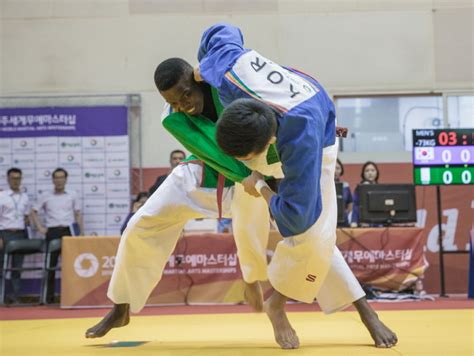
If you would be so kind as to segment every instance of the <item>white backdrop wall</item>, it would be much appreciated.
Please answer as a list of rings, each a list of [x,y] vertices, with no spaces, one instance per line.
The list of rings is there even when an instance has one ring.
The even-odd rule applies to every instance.
[[[293,66],[314,75],[334,94],[421,92],[448,90],[472,90],[474,82],[473,39],[473,6],[470,0],[453,0],[449,1],[423,0],[402,1],[388,0],[307,1],[299,0],[246,0],[242,1],[212,0],[195,1],[191,0],[0,0],[0,65],[1,95],[139,93],[142,97],[142,146],[144,167],[167,166],[168,152],[180,145],[161,128],[160,115],[163,101],[154,88],[153,71],[158,63],[169,57],[182,57],[194,64],[201,33],[208,26],[216,22],[229,22],[239,26],[243,31],[247,46],[282,64]]]

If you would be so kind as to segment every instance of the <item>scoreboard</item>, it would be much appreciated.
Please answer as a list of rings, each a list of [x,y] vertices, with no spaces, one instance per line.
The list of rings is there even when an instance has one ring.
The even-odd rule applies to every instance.
[[[414,183],[417,185],[465,185],[474,184],[474,129],[417,129],[413,130],[413,151]]]

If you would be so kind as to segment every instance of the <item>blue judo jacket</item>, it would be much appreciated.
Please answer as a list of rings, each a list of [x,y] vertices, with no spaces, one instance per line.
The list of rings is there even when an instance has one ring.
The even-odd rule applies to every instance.
[[[252,50],[243,48],[243,37],[239,28],[226,24],[216,24],[205,31],[202,37],[198,53],[200,73],[204,81],[218,89],[221,101],[225,107],[238,98],[251,98],[266,103],[277,112],[278,126],[276,144],[285,177],[280,184],[278,194],[271,199],[270,208],[281,234],[285,237],[293,236],[304,232],[312,226],[320,216],[322,208],[320,183],[323,148],[335,144],[335,111],[333,103],[323,88],[316,80],[305,74],[290,68],[282,67]]]

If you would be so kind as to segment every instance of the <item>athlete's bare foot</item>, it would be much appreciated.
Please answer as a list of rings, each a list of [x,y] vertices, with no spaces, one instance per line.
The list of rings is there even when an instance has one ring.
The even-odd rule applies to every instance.
[[[272,295],[264,304],[264,309],[272,324],[276,341],[282,349],[295,349],[299,348],[299,340],[295,330],[291,326],[284,309],[287,298],[275,290]]]
[[[375,312],[370,306],[367,301],[365,297],[355,302],[354,301],[354,305],[358,311],[360,315],[362,321],[368,330],[371,336],[375,343],[375,346],[381,348],[390,348],[396,345],[398,341],[396,334],[391,330],[383,323],[380,320]]]
[[[244,294],[245,299],[254,310],[254,311],[258,312],[262,312],[263,310],[263,294],[262,289],[259,282],[257,281],[258,282],[250,283],[245,283],[245,287]]]
[[[101,337],[105,335],[113,328],[125,326],[129,323],[130,319],[129,310],[129,304],[114,304],[113,308],[99,323],[92,327],[87,330],[85,334],[86,338],[96,338]]]

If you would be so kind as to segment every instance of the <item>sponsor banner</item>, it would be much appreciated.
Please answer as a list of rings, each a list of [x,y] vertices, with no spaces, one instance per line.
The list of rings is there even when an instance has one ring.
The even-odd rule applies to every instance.
[[[30,205],[31,207],[31,203],[36,201],[36,193],[33,185],[22,185],[21,190],[22,192],[27,194],[30,201]]]
[[[130,188],[128,184],[120,183],[108,183],[106,187],[106,193],[107,197],[115,199],[116,198],[125,199],[129,199],[130,197]]]
[[[70,167],[67,169],[68,173],[68,184],[80,184],[84,182],[82,175],[83,169],[81,168],[74,168]]]
[[[126,167],[128,168],[129,164],[129,160],[128,157],[123,154],[123,152],[107,152],[106,155],[106,166],[109,167],[117,167],[121,168]]]
[[[79,137],[62,137],[60,138],[59,139],[59,146],[58,148],[60,153],[77,153],[82,152],[82,139]]]
[[[230,234],[205,234],[203,235],[188,235],[179,240],[174,252],[166,264],[162,279],[152,292],[146,304],[169,304],[184,303],[186,298],[188,303],[242,303],[244,286],[241,276],[234,240]],[[110,305],[106,292],[116,261],[115,257],[120,239],[119,237],[65,237],[63,241],[62,260],[61,301],[61,307],[68,308],[89,306]],[[194,283],[186,283],[191,279]]]
[[[107,136],[105,139],[105,147],[107,152],[128,152],[129,150],[129,143],[128,136],[116,136],[118,137],[111,136]]]
[[[34,153],[35,147],[35,143],[33,138],[22,138],[20,139],[12,139],[12,144],[11,149],[12,153]]]
[[[8,154],[0,152],[0,168],[3,169],[7,169],[11,167],[12,165],[11,160],[12,162],[12,156],[9,152]]]
[[[0,155],[6,154],[10,154],[12,149],[12,141],[13,140],[5,138],[7,139],[0,140]]]
[[[337,236],[337,244],[347,262],[357,278],[361,283],[386,290],[401,290],[411,287],[418,278],[422,278],[428,266],[424,250],[426,240],[423,236],[423,228],[370,228],[348,229],[338,229]]]
[[[0,109],[0,137],[40,137],[75,136],[79,137],[84,136],[114,136],[127,135],[128,131],[128,125],[127,120],[123,120],[127,115],[127,107],[123,106],[98,106],[96,107],[49,107],[27,108],[10,108]],[[129,150],[127,146],[124,150]]]
[[[105,215],[106,211],[106,204],[105,200],[101,199],[86,199],[83,204],[83,213],[86,214],[101,214]]]
[[[104,152],[105,148],[105,138],[103,137],[97,136],[95,137],[84,137],[82,138],[82,142],[83,152],[100,152],[100,153]]]
[[[128,108],[123,106],[103,106],[91,107],[52,107],[0,109],[0,189],[7,189],[6,171],[14,165],[23,171],[22,190],[28,193],[32,203],[46,191],[53,189],[52,172],[59,167],[66,169],[68,173],[66,189],[76,191],[81,201],[83,211],[89,212],[90,231],[100,235],[108,233],[115,235],[119,233],[120,226],[111,224],[106,217],[106,213],[122,215],[128,213],[130,194],[130,159],[128,129]],[[112,208],[107,207],[108,200],[112,200]],[[99,205],[94,205],[94,201],[99,201]]]
[[[130,177],[130,171],[128,166],[124,167],[108,168],[106,170],[106,178],[108,182],[114,182],[112,183],[121,182],[125,182],[129,181]]]
[[[82,164],[82,154],[81,152],[78,152],[74,153],[60,153],[59,156],[59,166],[68,169],[71,167],[81,168]]]
[[[46,170],[52,167],[57,167],[59,166],[58,161],[58,155],[45,152],[41,153],[37,153],[35,157],[36,167],[36,169],[40,168],[41,169],[46,169]]]
[[[5,190],[9,188],[7,181],[7,170],[4,170],[0,171],[0,188],[1,190]]]
[[[47,194],[51,192],[52,190],[51,184],[43,184],[45,185],[36,184],[36,195],[39,200],[44,194]]]
[[[83,200],[84,199],[83,194],[83,188],[82,184],[68,183],[67,186],[67,191],[71,192],[75,192],[79,198],[79,199]]]
[[[103,154],[103,152],[99,154],[96,152],[88,152],[83,154],[82,159],[82,164],[84,169],[93,168],[103,168],[105,165],[105,158]]]
[[[59,148],[59,138],[57,137],[39,137],[35,139],[35,150],[37,154],[40,153],[54,153],[58,152]]]
[[[85,199],[101,199],[104,203],[105,205],[106,192],[105,187],[106,187],[105,183],[84,183],[83,186],[83,195]]]
[[[119,230],[128,214],[120,214],[116,213],[118,214],[107,214],[106,221],[107,221],[106,225],[107,229],[117,231],[118,228]]]
[[[13,154],[11,162],[12,166],[18,167],[33,168],[35,167],[35,159],[34,155],[26,153],[27,154]]]
[[[22,181],[23,185],[30,185],[35,183],[35,171],[32,169],[22,169]]]
[[[230,234],[200,234],[198,235],[185,235],[178,242],[163,271],[163,277],[148,299],[147,305],[186,303],[242,303],[244,286],[241,274],[234,240]],[[373,283],[378,286],[397,290],[414,282],[414,278],[422,277],[426,266],[421,229],[413,228],[371,228],[369,229],[338,229],[338,246],[346,257],[350,266],[355,269],[356,277],[363,283]],[[106,295],[108,285],[115,263],[117,249],[120,241],[119,237],[76,237],[63,239],[61,306],[67,308],[111,305]],[[281,237],[277,232],[271,231],[267,253],[270,258]],[[389,261],[378,260],[382,253]],[[264,289],[268,291],[269,286],[265,285]]]
[[[105,228],[106,214],[92,214],[84,212],[83,216],[84,224],[92,228]]]
[[[88,168],[83,170],[83,181],[86,183],[105,183],[105,178],[106,178],[105,174],[105,170],[102,168]]]
[[[52,184],[52,173],[54,169],[49,167],[36,167],[35,174],[37,184]]]
[[[124,214],[128,214],[130,210],[130,204],[128,200],[120,199],[108,199],[107,202],[107,213],[110,214],[115,214],[119,213]]]
[[[85,236],[93,237],[100,236],[106,236],[106,230],[104,229],[98,228],[94,228],[89,226],[84,228],[85,234]],[[110,236],[112,236],[111,234]]]

